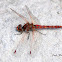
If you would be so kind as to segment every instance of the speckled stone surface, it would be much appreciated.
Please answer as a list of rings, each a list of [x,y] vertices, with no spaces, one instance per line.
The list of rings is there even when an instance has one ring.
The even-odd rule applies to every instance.
[[[34,37],[32,37],[32,32],[30,32],[30,36],[27,35],[29,34],[24,33],[20,34],[17,30],[16,32],[16,27],[20,24],[24,25],[24,23],[27,23],[23,20],[10,9],[11,8],[16,11],[20,14],[21,14],[28,19],[29,22],[30,19],[25,6],[26,4],[34,16],[38,19],[39,24],[44,25],[62,25],[62,0],[0,0],[0,62],[62,62],[62,28],[60,29],[50,29],[38,30],[42,33],[44,33],[41,35],[39,32],[34,32]],[[30,54],[30,49],[32,50],[32,54]],[[16,53],[13,52],[16,50]],[[45,35],[43,35],[43,34],[47,34]],[[16,35],[19,34],[21,35]],[[29,40],[28,38],[29,36]],[[35,39],[32,39],[33,38]]]

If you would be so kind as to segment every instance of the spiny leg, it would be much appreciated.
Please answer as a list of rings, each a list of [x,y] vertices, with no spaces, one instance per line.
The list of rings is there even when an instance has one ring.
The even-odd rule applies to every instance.
[[[30,33],[28,33],[27,41],[29,39]]]
[[[18,34],[13,34],[16,35],[21,35],[22,33],[22,32]]]
[[[43,35],[47,35],[45,34],[44,34],[36,30],[38,32]]]

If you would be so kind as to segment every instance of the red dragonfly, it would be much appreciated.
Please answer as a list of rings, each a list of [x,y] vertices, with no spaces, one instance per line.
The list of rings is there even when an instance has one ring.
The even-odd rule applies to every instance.
[[[20,24],[17,26],[17,31],[19,31],[21,33],[25,32],[26,33],[30,33],[28,32],[32,31],[33,37],[34,40],[34,31],[36,31],[42,34],[42,33],[37,30],[42,29],[40,30],[45,29],[51,29],[62,28],[62,26],[47,26],[43,25],[43,26],[39,23],[38,19],[33,15],[27,6],[25,6],[31,20],[31,23],[29,23],[27,19],[23,16],[12,9],[10,8],[13,12],[14,12],[26,22],[23,26]],[[16,50],[13,52],[16,53]],[[30,49],[30,53],[31,55],[31,51]],[[33,39],[32,41],[34,41]],[[35,23],[36,23],[36,24],[35,25]]]

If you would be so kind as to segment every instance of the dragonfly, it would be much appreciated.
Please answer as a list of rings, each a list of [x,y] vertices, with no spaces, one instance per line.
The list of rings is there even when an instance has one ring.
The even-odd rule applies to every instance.
[[[28,33],[31,31],[33,36],[33,39],[34,39],[34,32],[36,31],[40,33],[40,34],[44,34],[40,32],[37,30],[48,29],[53,29],[62,28],[62,26],[58,26],[58,25],[53,26],[41,25],[38,20],[32,13],[29,8],[25,5],[26,9],[31,21],[31,23],[26,19],[27,18],[17,12],[11,8],[10,9],[14,12],[26,22],[22,27],[22,24],[20,24],[16,27],[17,31],[21,33],[22,35],[23,32]],[[30,55],[32,51],[30,49]],[[16,53],[16,50],[13,52]],[[31,40],[33,41],[35,40],[33,40]]]

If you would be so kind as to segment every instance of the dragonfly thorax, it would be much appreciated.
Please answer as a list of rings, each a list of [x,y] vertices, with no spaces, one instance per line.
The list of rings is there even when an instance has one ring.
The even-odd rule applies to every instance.
[[[17,31],[21,32],[25,31],[24,32],[34,31],[35,29],[35,25],[34,27],[33,23],[27,23],[22,26],[20,23],[17,27]]]
[[[22,27],[23,31],[27,32],[32,31],[36,30],[35,29],[35,25],[34,27],[33,23],[27,23]]]

